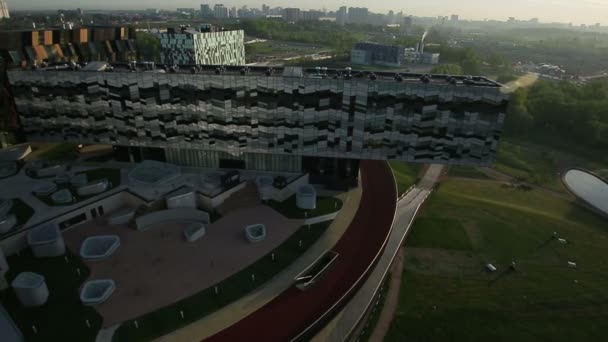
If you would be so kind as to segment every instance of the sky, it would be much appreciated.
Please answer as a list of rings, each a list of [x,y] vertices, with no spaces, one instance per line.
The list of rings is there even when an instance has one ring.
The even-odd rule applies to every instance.
[[[364,0],[345,1],[341,0],[325,0],[321,1],[301,0],[268,0],[264,1],[256,0],[216,0],[227,6],[239,6],[260,7],[264,3],[273,7],[277,6],[286,7],[299,7],[303,9],[319,9],[336,10],[339,6],[358,7],[367,7],[373,12],[385,13],[390,10],[399,11],[416,16],[432,16],[458,14],[464,19],[473,19],[477,20],[490,19],[506,20],[511,16],[524,20],[537,17],[543,22],[572,22],[576,24],[589,24],[600,23],[608,26],[608,0],[472,0],[422,0],[402,1],[377,0],[372,2]],[[37,10],[82,8],[83,10],[90,9],[140,9],[149,8],[172,9],[180,7],[186,8],[191,7],[197,8],[205,1],[197,0],[102,0],[7,0],[10,10]],[[206,3],[214,4],[215,2],[206,1]]]

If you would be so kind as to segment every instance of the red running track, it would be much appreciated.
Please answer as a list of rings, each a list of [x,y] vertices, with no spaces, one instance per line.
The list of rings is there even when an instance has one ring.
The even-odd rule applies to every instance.
[[[339,253],[339,257],[320,281],[305,292],[300,291],[293,286],[283,292],[269,303],[230,327],[210,337],[206,341],[217,342],[222,341],[287,341],[295,338],[331,308],[336,302],[340,300],[367,270],[382,248],[390,232],[396,208],[396,188],[391,171],[386,162],[376,161],[361,161],[361,176],[363,191],[360,205],[350,226],[332,250]]]

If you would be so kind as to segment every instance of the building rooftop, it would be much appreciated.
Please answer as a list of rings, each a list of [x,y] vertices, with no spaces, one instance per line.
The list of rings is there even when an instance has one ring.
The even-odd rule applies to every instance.
[[[425,74],[404,72],[372,71],[360,71],[352,68],[336,69],[331,69],[323,67],[310,68],[296,67],[227,66],[217,65],[169,65],[155,64],[150,62],[119,63],[107,64],[103,68],[96,64],[94,68],[87,67],[89,65],[69,64],[47,65],[34,69],[39,72],[52,71],[72,72],[76,71],[83,72],[123,72],[196,74],[207,75],[232,76],[242,76],[293,77],[315,79],[367,80],[381,82],[399,82],[433,84],[447,84],[465,86],[501,88],[501,84],[487,78],[479,76],[450,75]]]

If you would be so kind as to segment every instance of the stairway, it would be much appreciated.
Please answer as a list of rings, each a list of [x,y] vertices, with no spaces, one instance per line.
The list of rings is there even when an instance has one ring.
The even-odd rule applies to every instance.
[[[260,203],[259,197],[256,186],[252,183],[248,182],[244,188],[238,191],[233,194],[220,205],[216,210],[223,216],[233,211],[247,207],[254,206]]]

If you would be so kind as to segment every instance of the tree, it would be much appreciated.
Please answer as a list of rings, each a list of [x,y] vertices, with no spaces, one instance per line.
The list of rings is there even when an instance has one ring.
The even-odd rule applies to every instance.
[[[148,61],[160,62],[160,41],[155,35],[144,32],[138,31],[136,34],[136,40],[138,52],[138,59]]]
[[[456,75],[461,75],[463,74],[463,70],[461,66],[457,64],[442,64],[432,69],[431,72],[433,74],[437,74]]]

